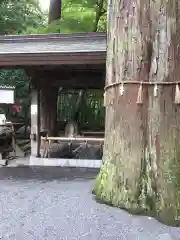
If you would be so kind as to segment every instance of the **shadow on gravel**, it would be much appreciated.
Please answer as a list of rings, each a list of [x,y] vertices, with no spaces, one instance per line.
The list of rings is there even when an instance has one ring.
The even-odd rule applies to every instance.
[[[21,166],[19,167],[1,167],[0,170],[0,180],[10,179],[17,180],[27,180],[31,179],[38,180],[43,180],[48,181],[61,179],[62,180],[73,180],[78,179],[86,180],[95,179],[99,171],[98,169],[90,168],[86,168],[66,167],[35,167]]]

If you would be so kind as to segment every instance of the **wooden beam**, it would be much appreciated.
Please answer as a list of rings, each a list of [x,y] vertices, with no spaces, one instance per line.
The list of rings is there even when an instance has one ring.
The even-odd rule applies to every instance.
[[[0,54],[0,67],[4,68],[9,66],[14,67],[30,66],[49,65],[60,65],[77,64],[81,65],[86,64],[105,64],[106,58],[106,52],[102,52],[98,51],[100,52],[82,53],[70,53],[72,54],[64,53],[50,53],[52,52],[46,53],[22,53]]]
[[[75,138],[65,137],[41,137],[41,140],[50,141],[78,141],[93,142],[104,142],[104,138],[89,138],[79,137]]]
[[[86,41],[86,40],[90,41],[92,40],[96,41],[99,40],[103,40],[107,38],[107,36],[106,32],[84,32],[80,33],[76,33],[68,34],[58,33],[40,34],[15,35],[4,35],[0,36],[0,43],[13,42],[17,43],[22,42],[33,41],[30,43],[33,43],[39,41],[48,41],[48,42],[52,40],[55,41],[62,41],[62,40],[74,42],[78,40]]]
[[[88,131],[82,131],[82,133],[81,131],[82,135],[104,135],[105,133],[105,131],[96,131],[92,132]]]
[[[37,70],[30,72],[34,75],[40,78],[47,79],[51,78],[52,79],[60,79],[69,80],[73,78],[90,78],[97,77],[102,78],[100,77],[105,77],[105,67],[104,69],[96,70],[88,69],[90,70],[81,70],[79,69],[75,70],[71,70],[71,68],[64,70],[55,69],[49,70],[42,69],[44,70]]]
[[[103,71],[76,71],[78,70],[70,71],[44,71],[36,70],[38,71],[33,71],[28,73],[32,75],[34,79],[37,79],[37,81],[41,81],[41,85],[52,83],[50,84],[58,87],[82,89],[87,88],[92,89],[96,89],[103,88],[105,83],[105,70]]]
[[[50,83],[54,86],[61,87],[63,87],[63,89],[103,89],[104,87],[104,81],[103,81],[99,79],[95,78],[96,79],[90,81],[78,80],[77,78],[77,80],[65,81],[61,80],[57,81],[53,81]]]
[[[77,64],[55,66],[51,65],[44,65],[36,66],[30,67],[32,66],[26,66],[25,68],[30,71],[105,71],[106,67],[106,66],[105,62],[104,64],[85,64],[81,65]]]

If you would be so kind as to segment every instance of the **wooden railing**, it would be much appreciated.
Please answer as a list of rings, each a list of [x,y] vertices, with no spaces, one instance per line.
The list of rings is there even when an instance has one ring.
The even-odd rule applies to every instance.
[[[80,142],[95,142],[93,143],[98,142],[102,143],[104,142],[104,138],[94,138],[78,137],[41,137],[41,140],[48,142],[47,143],[46,147],[45,147],[43,152],[43,156],[44,158],[47,154],[49,157],[49,151],[52,141],[70,142],[75,142],[73,141]]]

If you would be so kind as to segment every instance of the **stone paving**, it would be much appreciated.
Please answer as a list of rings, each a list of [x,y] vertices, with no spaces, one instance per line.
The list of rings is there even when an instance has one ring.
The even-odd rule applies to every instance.
[[[180,240],[180,228],[176,228],[168,227],[151,218],[139,216],[133,216],[122,210],[97,203],[93,198],[91,193],[93,182],[94,171],[90,172],[83,171],[79,174],[76,169],[71,171],[67,169],[57,169],[36,170],[28,168],[0,168],[0,182],[1,186],[0,195],[0,239],[7,240],[74,240],[117,240],[171,240]]]

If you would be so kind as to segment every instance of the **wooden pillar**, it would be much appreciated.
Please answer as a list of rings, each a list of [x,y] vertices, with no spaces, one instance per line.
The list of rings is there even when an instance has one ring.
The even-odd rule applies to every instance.
[[[40,146],[41,142],[40,129],[40,90],[37,86],[33,88],[31,94],[31,155],[33,156],[40,157]]]
[[[41,133],[40,135],[41,129],[41,123],[40,118],[41,114],[40,107],[40,88],[38,88],[37,91],[37,157],[41,157],[40,151],[41,143]]]
[[[57,106],[58,92],[58,88],[50,85],[51,84],[42,84],[40,97],[41,101],[41,120],[40,118],[41,124],[41,131],[43,132],[47,132],[48,136],[56,136],[57,134],[56,128],[57,114]]]
[[[37,129],[37,90],[35,89],[33,89],[31,95],[31,154],[32,156],[36,156],[37,152],[37,143],[36,139]]]

